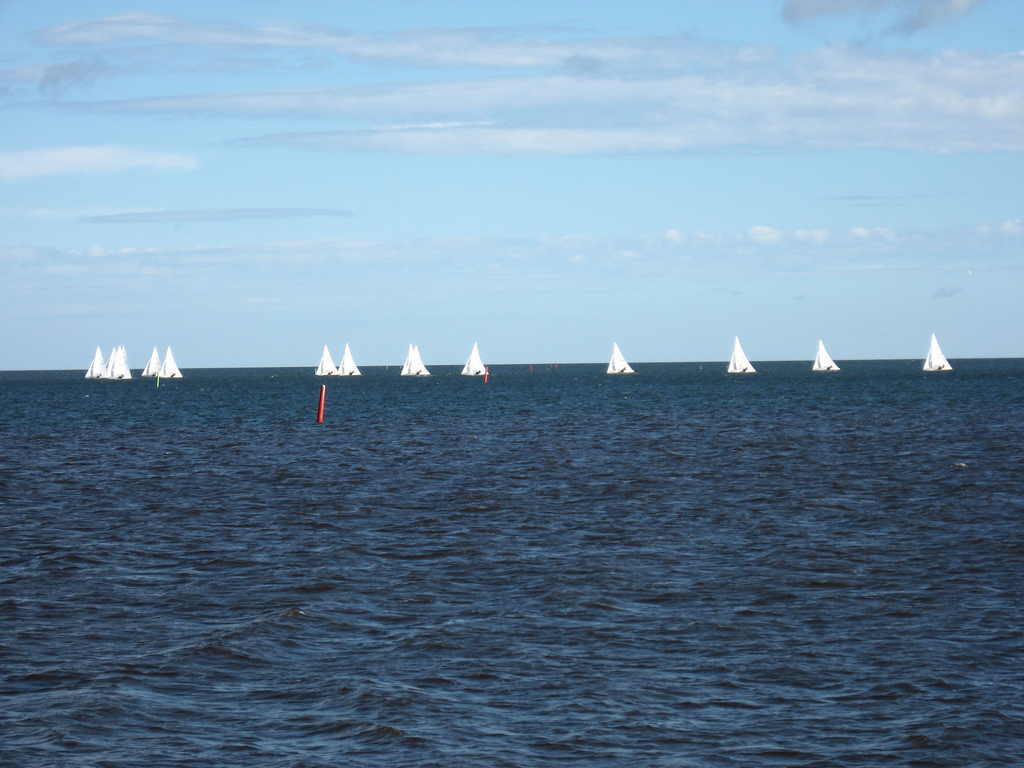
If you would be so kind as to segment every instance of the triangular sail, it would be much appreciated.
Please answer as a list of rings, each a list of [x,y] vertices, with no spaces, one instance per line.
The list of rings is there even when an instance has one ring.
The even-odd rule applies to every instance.
[[[938,345],[936,336],[932,333],[930,348],[923,369],[925,371],[943,371],[952,370],[952,367]]]
[[[417,346],[410,344],[409,348],[409,352],[400,375],[405,376],[430,376],[429,372],[423,364]]]
[[[486,371],[479,352],[477,343],[474,343],[470,357],[461,372],[462,375],[475,376],[484,375]]]
[[[337,371],[327,346],[325,345],[321,359],[315,373],[316,376],[336,375]]]
[[[114,346],[107,361],[104,378],[114,378],[114,374],[116,366],[116,360],[118,352],[118,348]]]
[[[161,365],[157,348],[154,347],[150,358],[146,366],[141,374],[142,377],[156,377],[159,373]]]
[[[613,342],[613,353],[607,371],[608,374],[627,374],[636,372],[631,368],[615,342]]]
[[[118,379],[131,379],[132,377],[127,358],[125,346],[120,346],[113,351],[112,355],[112,359],[108,364],[109,378]]]
[[[734,349],[728,369],[728,373],[752,373],[756,372],[744,352],[740,344],[738,337],[735,340]]]
[[[823,344],[822,340],[819,340],[818,351],[812,369],[814,371],[839,371],[840,369],[828,354]]]
[[[97,347],[94,357],[86,373],[85,378],[106,378],[106,364],[104,361],[100,347]]]
[[[354,361],[349,345],[346,343],[343,359],[337,371],[338,375],[359,376],[361,374]]]
[[[182,374],[177,366],[171,351],[171,347],[168,347],[166,353],[162,366],[160,367],[158,375],[162,378],[183,378]]]

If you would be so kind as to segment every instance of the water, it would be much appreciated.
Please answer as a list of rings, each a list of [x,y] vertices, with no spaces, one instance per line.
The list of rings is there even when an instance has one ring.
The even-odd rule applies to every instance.
[[[1017,765],[1024,747],[1024,360],[967,360],[950,373],[923,374],[917,361],[847,362],[840,374],[812,374],[807,363],[764,363],[754,376],[726,376],[721,363],[640,365],[636,376],[606,377],[601,366],[492,366],[489,384],[440,366],[429,379],[399,379],[397,369],[365,369],[362,379],[327,380],[326,420],[314,423],[320,383],[307,369],[187,370],[184,381],[85,381],[81,372],[0,372],[0,764],[14,766],[518,766],[549,765],[742,766]]]

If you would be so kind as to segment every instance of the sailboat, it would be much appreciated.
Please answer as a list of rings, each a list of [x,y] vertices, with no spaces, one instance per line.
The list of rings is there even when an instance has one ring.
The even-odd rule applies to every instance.
[[[472,376],[479,376],[486,374],[486,369],[480,356],[477,343],[474,343],[470,357],[461,372],[461,375]]]
[[[409,352],[402,369],[400,376],[430,376],[429,372],[424,365],[421,359],[418,347],[411,344],[409,346]]]
[[[166,353],[163,363],[159,370],[158,375],[161,378],[183,378],[182,374],[175,362],[170,347],[168,347]]]
[[[952,367],[938,345],[936,336],[932,333],[930,347],[924,365],[923,370],[927,372],[936,371],[945,371],[952,370]]]
[[[321,359],[318,366],[315,371],[315,375],[320,376],[336,375],[337,371],[327,346],[325,345]]]
[[[85,378],[106,378],[106,365],[103,358],[100,347],[97,347],[95,355],[87,371]]]
[[[828,354],[823,344],[822,340],[819,339],[818,351],[812,369],[814,371],[839,371],[840,369]]]
[[[756,371],[746,356],[740,344],[738,337],[736,337],[733,352],[728,369],[728,373],[754,373]]]
[[[107,365],[106,378],[115,379],[131,379],[132,377],[127,361],[126,350],[124,346],[120,346],[113,350]]]
[[[349,345],[346,342],[343,359],[337,371],[337,375],[356,376],[362,375],[359,370],[354,361]]]
[[[154,377],[158,376],[160,369],[160,361],[157,349],[154,346],[150,359],[141,374],[142,377]]]
[[[116,363],[116,359],[118,352],[118,347],[114,347],[111,352],[106,364],[103,378],[113,378]]]
[[[616,343],[613,342],[613,353],[607,370],[607,374],[630,374],[635,372],[629,365]]]

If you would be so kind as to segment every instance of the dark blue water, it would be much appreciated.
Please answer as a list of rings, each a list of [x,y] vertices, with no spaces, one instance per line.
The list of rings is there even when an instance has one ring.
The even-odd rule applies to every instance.
[[[183,381],[85,381],[81,372],[0,373],[0,764],[7,766],[525,766],[562,764],[672,766],[1019,766],[1024,749],[1024,360],[966,360],[949,373],[923,374],[919,362],[845,362],[840,374],[811,374],[808,363],[764,363],[754,376],[726,376],[723,363],[639,365],[637,376],[608,377],[601,366],[493,366],[489,384],[440,367],[430,379],[399,379],[397,369],[366,369],[362,379],[327,380],[326,420],[314,423],[320,380],[308,369],[186,370]]]

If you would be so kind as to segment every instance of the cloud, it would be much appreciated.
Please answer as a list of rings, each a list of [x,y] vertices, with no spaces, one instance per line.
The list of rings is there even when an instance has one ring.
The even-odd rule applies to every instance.
[[[45,67],[38,82],[38,88],[44,95],[57,96],[75,86],[91,84],[96,78],[109,72],[110,68],[100,56],[91,56],[73,61],[56,64]]]
[[[0,181],[7,181],[73,173],[98,172],[108,173],[132,169],[167,170],[183,171],[196,169],[199,165],[193,158],[175,153],[151,152],[115,146],[94,146],[90,147],[72,147],[53,149],[0,152]]]
[[[826,47],[787,58],[771,47],[714,44],[679,35],[603,38],[532,29],[412,29],[389,33],[360,33],[335,28],[286,24],[201,23],[161,14],[134,13],[51,26],[36,35],[49,45],[102,48],[103,57],[84,58],[43,69],[0,72],[0,82],[16,87],[32,76],[53,95],[106,73],[128,69],[117,57],[164,53],[175,62],[192,61],[187,71],[277,65],[257,59],[260,55],[340,58],[377,65],[389,74],[382,81],[357,87],[323,87],[211,93],[66,103],[65,109],[121,114],[263,118],[330,118],[338,130],[259,134],[237,140],[239,146],[283,145],[328,151],[372,151],[414,154],[488,154],[522,155],[717,151],[724,148],[791,151],[858,148],[940,152],[1024,152],[1024,55],[950,51],[933,55],[850,46]],[[903,10],[924,13],[965,13],[980,0],[792,0],[786,7],[795,20],[829,13]],[[394,82],[402,67],[431,68]]]
[[[1024,151],[1024,54],[995,55],[957,52],[929,55],[846,48],[825,48],[787,60],[746,62],[739,50],[725,51],[680,71],[580,79],[558,71],[342,88],[289,89],[72,103],[67,108],[111,113],[272,118],[328,117],[350,121],[342,130],[257,135],[237,142],[245,146],[288,145],[321,150],[448,154],[490,153],[518,154],[651,153],[746,148],[789,150],[861,148],[907,149],[947,153]]]
[[[231,280],[242,280],[261,292],[293,279],[306,280],[308,275],[392,275],[397,264],[402,274],[415,274],[427,279],[456,273],[485,275],[489,279],[534,280],[560,284],[567,279],[607,279],[617,284],[649,285],[667,279],[731,279],[744,275],[788,275],[910,273],[946,274],[957,281],[969,265],[1017,279],[1022,269],[1015,239],[994,240],[971,228],[898,233],[870,231],[862,238],[847,233],[833,234],[824,245],[797,241],[790,230],[779,230],[786,248],[751,241],[748,232],[696,232],[669,239],[662,232],[643,237],[570,236],[535,238],[407,238],[373,239],[342,238],[166,248],[84,247],[69,251],[24,246],[0,248],[0,260],[10,279],[2,286],[10,295],[45,295],[53,279],[73,284],[79,296],[83,286],[109,280],[136,280],[147,275],[186,284],[218,285]],[[939,299],[955,295],[960,289],[944,288],[935,294]],[[103,287],[113,289],[114,283],[103,282]]]
[[[825,243],[829,237],[829,231],[824,229],[805,230],[801,229],[797,229],[794,233],[796,240],[800,242],[809,242],[818,245]]]
[[[142,43],[162,43],[225,51],[247,51],[258,50],[327,52],[350,60],[387,66],[442,67],[495,69],[560,68],[582,75],[600,74],[608,66],[632,65],[642,62],[645,66],[678,67],[706,54],[710,47],[686,37],[572,39],[523,29],[483,28],[421,28],[371,34],[319,25],[292,25],[285,23],[256,27],[227,22],[199,23],[168,15],[140,12],[50,26],[35,34],[42,44],[66,47],[94,47]],[[747,57],[757,48],[747,48]]]
[[[748,231],[748,236],[752,242],[763,244],[772,244],[776,243],[783,237],[783,232],[768,226],[754,226]]]
[[[158,210],[88,216],[82,220],[92,223],[116,223],[120,224],[155,223],[176,223],[220,222],[305,217],[341,217],[352,216],[349,212],[331,209],[299,208],[246,208],[242,209],[200,209],[178,210]]]
[[[892,11],[899,12],[899,18],[892,26],[893,30],[905,33],[912,33],[933,25],[961,17],[985,0],[787,0],[783,10],[783,18],[790,23],[799,23],[815,17],[844,15],[853,13],[868,15]]]

